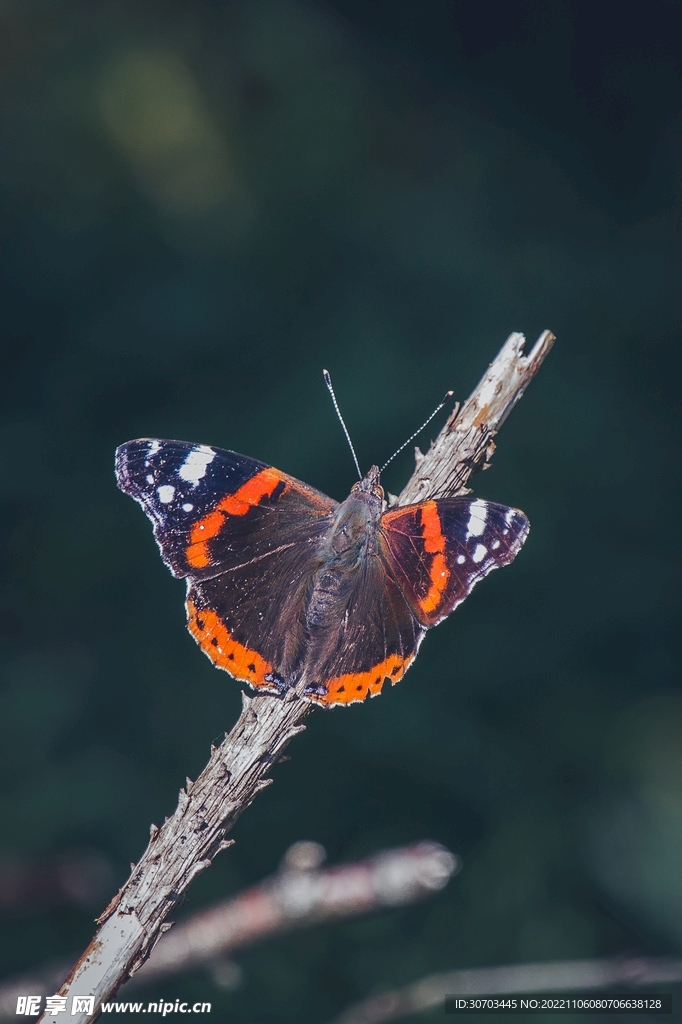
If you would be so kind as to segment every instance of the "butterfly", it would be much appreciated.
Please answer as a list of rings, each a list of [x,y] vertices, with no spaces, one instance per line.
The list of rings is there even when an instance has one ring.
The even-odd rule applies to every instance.
[[[474,498],[443,498],[387,508],[377,466],[370,469],[341,504],[310,486],[258,460],[215,447],[171,440],[143,439],[124,443],[116,452],[117,486],[140,504],[151,521],[162,558],[175,577],[187,580],[188,631],[215,665],[261,692],[281,695],[294,684],[305,700],[329,707],[357,702],[380,693],[386,679],[395,684],[412,664],[426,631],[446,618],[491,570],[512,562],[528,535],[529,523],[522,511]]]

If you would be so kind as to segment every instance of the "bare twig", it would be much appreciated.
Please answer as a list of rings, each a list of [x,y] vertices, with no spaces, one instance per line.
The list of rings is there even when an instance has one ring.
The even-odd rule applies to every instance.
[[[368,859],[321,869],[326,852],[318,843],[298,842],[289,848],[277,873],[259,884],[190,916],[164,935],[131,983],[135,989],[181,972],[216,963],[236,950],[291,929],[315,925],[329,920],[370,913],[420,900],[442,889],[460,866],[458,858],[438,843],[425,842],[383,851]],[[0,982],[0,1016],[15,1016],[18,996],[51,994],[61,982],[74,959],[55,961],[33,971]]]
[[[271,780],[266,775],[280,758],[291,739],[304,728],[302,720],[311,708],[292,687],[281,699],[268,696],[243,697],[243,713],[220,747],[212,750],[209,762],[197,780],[180,791],[177,809],[160,829],[152,825],[150,843],[126,883],[99,919],[100,929],[59,991],[60,996],[94,995],[96,1016],[101,1001],[110,997],[126,979],[141,967],[164,930],[171,926],[164,921],[195,876],[208,867],[217,853],[228,845],[224,837],[245,808]],[[553,341],[553,335],[545,331],[528,358],[523,355],[524,336],[512,333],[467,403],[446,426],[427,455],[420,462],[400,501],[404,502],[460,492],[490,447],[491,438],[540,366]],[[94,1019],[92,1014],[83,1013],[70,1016],[74,1024]]]
[[[387,1024],[412,1014],[441,1006],[447,997],[509,995],[524,993],[562,992],[604,989],[619,985],[640,986],[682,981],[682,959],[665,957],[641,958],[619,958],[531,963],[452,971],[431,975],[403,988],[388,991],[351,1006],[334,1019],[333,1024]]]
[[[494,451],[493,438],[539,369],[555,340],[555,336],[549,331],[544,331],[529,354],[524,356],[525,337],[519,333],[512,333],[467,401],[453,411],[441,433],[424,456],[417,450],[417,464],[413,475],[399,497],[398,503],[402,505],[435,497],[453,496],[464,493],[468,479],[475,470],[483,467]]]
[[[216,854],[230,845],[224,837],[242,812],[272,780],[266,777],[268,771],[281,757],[290,740],[305,727],[300,723],[310,707],[291,690],[281,699],[243,696],[243,710],[238,721],[219,748],[213,748],[209,762],[196,781],[180,791],[178,805],[174,814],[160,829],[152,824],[149,845],[126,883],[101,916],[99,930],[59,991],[60,996],[95,995],[95,1015],[102,1000],[108,999],[125,979],[139,969],[164,931],[168,929],[165,920],[193,879],[210,865]],[[72,1016],[78,1024],[93,1019],[93,1015],[83,1013]]]

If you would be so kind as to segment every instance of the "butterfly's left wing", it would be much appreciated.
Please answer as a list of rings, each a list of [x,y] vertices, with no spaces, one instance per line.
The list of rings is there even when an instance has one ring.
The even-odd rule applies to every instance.
[[[312,487],[260,461],[221,448],[172,440],[142,439],[124,443],[116,451],[116,474],[119,488],[139,503],[153,524],[155,538],[164,561],[176,577],[189,577],[192,581],[210,579],[242,564],[246,558],[254,560],[273,554],[277,547],[307,540],[309,536],[324,528],[337,503]]]
[[[329,525],[337,503],[313,488],[268,465],[229,450],[169,440],[145,439],[126,443],[117,450],[116,467],[119,488],[139,502],[151,520],[162,557],[175,576],[188,579],[188,628],[203,651],[217,666],[255,687],[278,692],[287,685],[300,653],[300,626],[306,590],[320,562],[317,544]]]
[[[382,559],[400,587],[419,622],[426,627],[434,626],[453,611],[469,594],[474,585],[494,569],[508,564],[516,557],[528,534],[530,524],[522,511],[478,499],[438,499],[388,510],[381,517],[379,546]]]

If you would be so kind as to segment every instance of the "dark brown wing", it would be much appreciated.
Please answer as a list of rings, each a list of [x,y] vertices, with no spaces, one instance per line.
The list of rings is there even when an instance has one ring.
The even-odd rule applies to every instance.
[[[306,587],[319,565],[318,540],[328,527],[337,503],[309,486],[258,461],[222,449],[166,440],[132,441],[118,448],[116,464],[119,487],[138,501],[154,524],[154,533],[164,559],[174,575],[187,578],[189,630],[214,663],[252,686],[280,690],[299,638],[296,625],[301,616]]]
[[[280,546],[267,555],[245,560],[210,579],[193,581],[188,587],[187,610],[190,631],[201,648],[217,666],[255,687],[281,693],[293,680],[293,674],[300,662],[305,648],[304,616],[306,596],[313,576],[321,564],[318,547],[321,530],[309,521],[306,537]]]
[[[398,583],[416,617],[426,627],[434,626],[453,611],[468,595],[475,584],[496,568],[510,563],[518,553],[528,534],[529,523],[524,514],[515,509],[478,499],[439,499],[389,510],[381,516],[379,547],[387,567]]]
[[[380,694],[386,677],[394,684],[401,678],[414,659],[425,631],[416,620],[395,580],[388,574],[380,558],[375,554],[360,563],[337,633],[330,635],[326,633],[317,638],[313,632],[310,638],[304,672],[308,683],[305,694],[310,701],[329,706],[356,702]]]
[[[326,521],[338,504],[317,490],[259,461],[225,449],[177,441],[145,439],[125,443],[116,451],[116,473],[119,488],[137,501],[153,523],[155,536],[164,560],[175,576],[204,580],[242,563],[245,547],[250,559],[269,553],[282,544],[305,540],[310,525]]]

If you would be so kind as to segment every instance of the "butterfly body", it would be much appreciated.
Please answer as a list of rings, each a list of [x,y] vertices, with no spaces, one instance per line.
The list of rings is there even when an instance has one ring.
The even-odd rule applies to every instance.
[[[118,486],[140,503],[152,522],[162,556],[174,575],[187,579],[188,628],[201,648],[217,666],[260,691],[281,694],[294,684],[305,699],[328,706],[352,703],[380,693],[386,678],[397,683],[413,660],[426,630],[446,617],[484,575],[514,558],[527,536],[528,521],[519,511],[473,498],[441,499],[387,509],[377,467],[373,467],[342,503],[265,464],[230,451],[182,442],[145,439],[126,443],[117,450]]]

